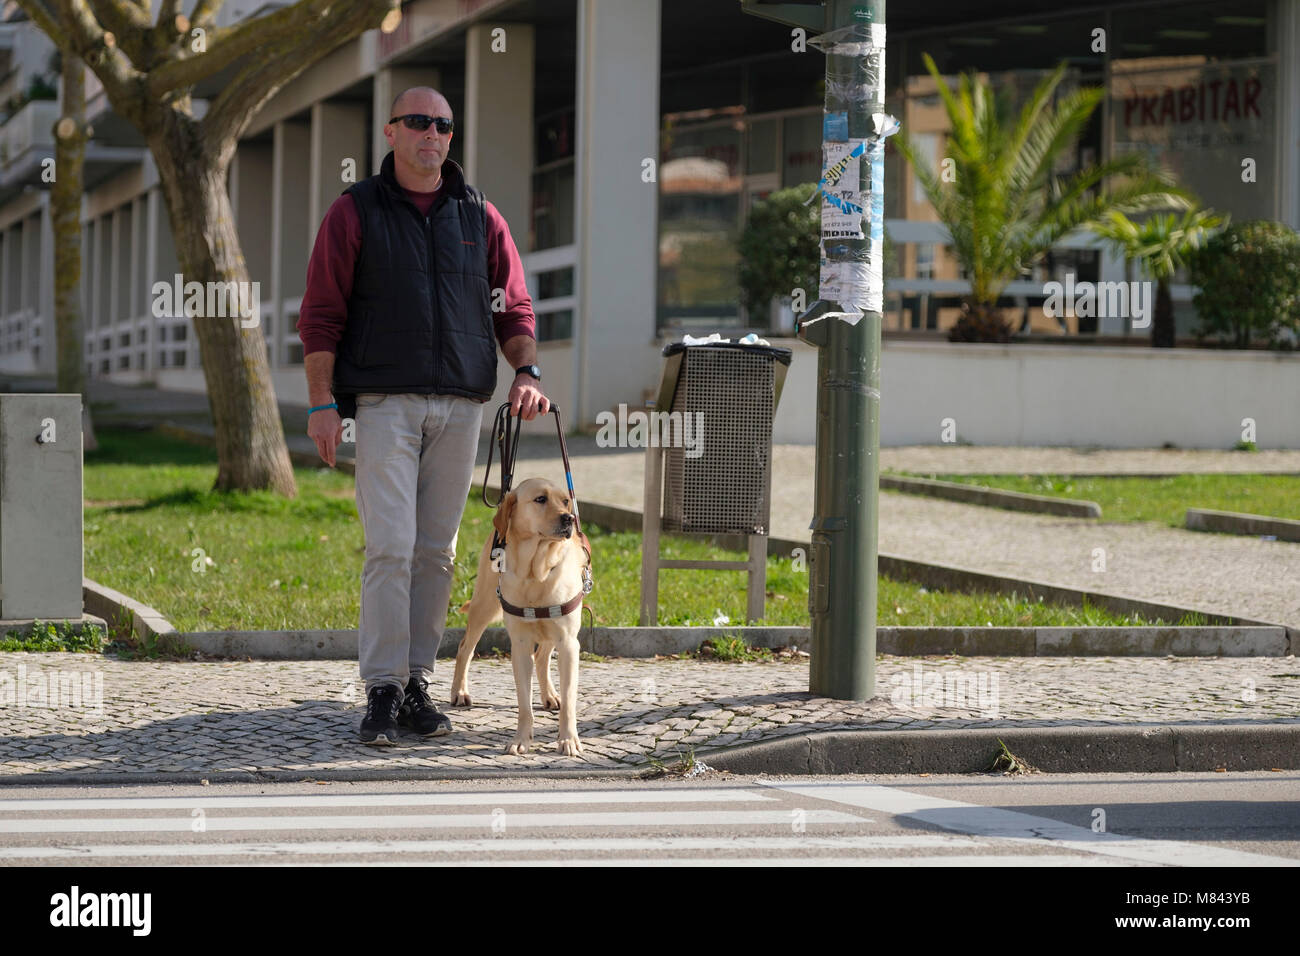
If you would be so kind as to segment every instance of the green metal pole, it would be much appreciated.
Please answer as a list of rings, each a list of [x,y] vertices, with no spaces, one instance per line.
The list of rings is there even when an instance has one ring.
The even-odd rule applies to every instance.
[[[822,261],[819,299],[799,321],[799,337],[818,347],[815,492],[809,599],[812,632],[810,692],[835,699],[864,700],[874,697],[877,605],[879,409],[883,247],[883,130],[878,118],[884,116],[884,1],[828,0],[827,34],[818,39],[828,58],[824,143]],[[861,234],[845,226],[857,209],[861,214]]]

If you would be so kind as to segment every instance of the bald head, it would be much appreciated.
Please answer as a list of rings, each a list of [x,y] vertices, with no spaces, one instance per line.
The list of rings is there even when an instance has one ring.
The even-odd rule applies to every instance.
[[[441,93],[432,87],[422,86],[405,89],[395,97],[390,112],[390,117],[416,113],[452,118],[451,108],[449,103]]]

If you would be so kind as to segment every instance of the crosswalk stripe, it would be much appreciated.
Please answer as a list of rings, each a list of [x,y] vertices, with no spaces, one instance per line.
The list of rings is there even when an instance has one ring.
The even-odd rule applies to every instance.
[[[450,863],[440,862],[442,866],[490,867],[533,867],[543,864],[547,867],[663,867],[803,867],[826,866],[890,867],[905,866],[946,867],[999,867],[1120,866],[1124,864],[1114,861],[1054,855],[984,855],[980,856],[882,857],[825,856],[724,858],[720,857],[685,858],[640,858],[612,859],[607,857],[584,859],[556,859],[458,860]],[[416,861],[390,862],[384,860],[360,863],[336,862],[316,865],[329,866],[423,866],[427,864]],[[295,863],[276,863],[271,866],[301,866]]]
[[[757,788],[704,788],[696,790],[609,790],[528,792],[522,791],[386,794],[311,794],[248,796],[143,797],[40,799],[0,799],[0,813],[111,810],[272,808],[439,806],[483,806],[641,803],[656,804],[742,802],[772,802],[776,799]]]
[[[790,827],[792,819],[791,811],[637,811],[605,812],[514,812],[499,817],[492,814],[410,814],[343,816],[309,815],[260,816],[204,816],[203,828],[208,831],[331,829],[417,829],[490,828],[499,818],[512,828],[545,827],[684,826],[760,825]],[[142,832],[179,832],[192,830],[198,818],[186,817],[95,817],[34,819],[12,818],[0,820],[0,833]],[[827,810],[808,810],[802,819],[809,824],[860,824],[870,822],[857,815]]]
[[[780,784],[758,780],[759,785],[801,797],[819,799],[867,810],[904,816],[948,830],[977,836],[1020,841],[1141,862],[1183,866],[1300,866],[1299,860],[1170,840],[1155,840],[1094,831],[1045,817],[913,793],[904,790],[877,785],[849,783]]]
[[[775,837],[515,838],[501,838],[400,841],[329,841],[246,843],[237,842],[166,844],[95,844],[49,847],[0,847],[0,859],[95,859],[121,857],[197,857],[302,855],[306,856],[384,854],[406,854],[581,851],[604,850],[617,852],[731,850],[845,850],[934,848],[973,849],[987,846],[971,838],[944,834],[919,834],[835,837],[806,835]]]

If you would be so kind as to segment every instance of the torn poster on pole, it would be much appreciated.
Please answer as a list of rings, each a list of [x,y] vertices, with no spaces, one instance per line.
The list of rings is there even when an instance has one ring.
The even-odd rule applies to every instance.
[[[884,112],[884,74],[885,24],[855,23],[811,39],[809,44],[823,50],[828,58],[823,133],[823,173],[816,192],[807,202],[821,201],[821,265],[818,299],[833,307],[810,321],[835,316],[855,325],[866,313],[883,313],[883,163],[885,139],[899,129],[898,121]]]

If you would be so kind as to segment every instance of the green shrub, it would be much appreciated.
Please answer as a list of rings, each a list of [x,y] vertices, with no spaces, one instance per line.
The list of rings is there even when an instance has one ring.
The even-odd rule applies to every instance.
[[[1300,235],[1283,223],[1257,220],[1230,226],[1209,240],[1191,259],[1190,281],[1199,289],[1193,300],[1202,322],[1197,335],[1227,337],[1238,348],[1248,347],[1252,338],[1267,340],[1275,346],[1281,344],[1283,332],[1300,330]]]
[[[772,299],[790,296],[794,288],[804,288],[808,305],[816,300],[819,283],[820,202],[803,205],[817,188],[817,183],[807,183],[774,192],[754,205],[739,241],[740,264],[739,279],[743,304],[752,311],[765,309]]]
[[[820,276],[821,200],[805,204],[818,188],[817,183],[806,183],[774,192],[753,206],[738,244],[740,258],[739,275],[740,292],[743,303],[751,312],[758,310],[761,316],[771,301],[790,297],[794,289],[801,288],[805,291],[805,305],[809,306],[819,298]],[[883,236],[882,274],[887,278],[899,275],[896,250],[887,232]]]

